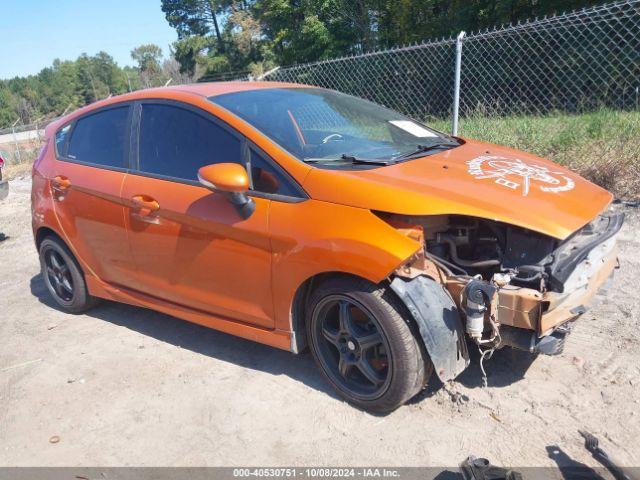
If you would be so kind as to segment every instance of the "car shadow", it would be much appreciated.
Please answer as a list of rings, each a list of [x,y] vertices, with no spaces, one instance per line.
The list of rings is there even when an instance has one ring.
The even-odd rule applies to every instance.
[[[512,385],[523,379],[527,371],[535,360],[537,355],[508,347],[503,348],[495,351],[491,359],[484,359],[484,368],[487,375],[488,386],[501,388]],[[482,388],[482,372],[480,366],[480,356],[477,346],[469,344],[470,364],[465,371],[458,376],[456,381],[468,388]]]
[[[331,387],[325,382],[309,354],[295,355],[289,352],[221,332],[148,309],[105,300],[84,314],[94,318],[124,327],[160,341],[165,342],[196,353],[251,369],[275,375],[285,375],[310,387],[327,394],[333,398],[340,399]],[[41,274],[37,274],[30,280],[31,293],[42,303],[48,307],[62,311],[50,296]]]
[[[485,359],[484,366],[487,373],[488,386],[500,388],[514,384],[523,379],[527,370],[535,360],[536,355],[506,347],[500,350],[496,350],[490,360]],[[470,365],[454,380],[468,388],[482,388],[482,374],[479,363],[480,357],[477,347],[469,344]],[[443,386],[443,382],[433,373],[426,388],[407,403],[416,404],[437,394]]]
[[[85,315],[121,326],[158,340],[210,357],[274,375],[286,375],[293,379],[337,399],[341,399],[320,374],[311,356],[307,353],[295,356],[291,353],[218,331],[151,310],[110,301],[104,301],[99,305],[89,311]],[[485,369],[488,375],[488,384],[492,387],[503,387],[521,380],[534,359],[534,355],[509,348],[505,348],[495,352],[491,360],[485,360]],[[469,388],[481,388],[482,384],[477,348],[470,347],[471,364],[455,380]],[[51,297],[40,273],[31,279],[30,284],[31,293],[42,303],[51,308],[62,311]],[[442,382],[433,373],[427,387],[408,403],[415,404],[433,396],[442,388]]]

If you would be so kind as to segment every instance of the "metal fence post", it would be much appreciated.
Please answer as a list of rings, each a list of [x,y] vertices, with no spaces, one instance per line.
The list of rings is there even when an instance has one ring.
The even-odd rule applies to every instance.
[[[456,59],[455,68],[454,91],[454,99],[452,117],[452,135],[457,137],[458,131],[459,107],[460,93],[461,64],[462,56],[462,44],[465,32],[461,30],[456,39]]]
[[[257,81],[262,81],[263,79],[279,70],[281,68],[278,66],[275,67],[262,74],[257,77],[256,78]]]
[[[13,123],[11,127],[12,129],[12,133],[14,141],[15,148],[14,157],[17,156],[18,162],[18,163],[22,163],[22,160],[19,146],[15,129],[16,124],[21,120],[19,119]]]

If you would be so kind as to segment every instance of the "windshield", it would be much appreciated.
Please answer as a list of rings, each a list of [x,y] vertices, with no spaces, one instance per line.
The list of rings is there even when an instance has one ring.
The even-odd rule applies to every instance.
[[[415,155],[433,153],[439,148],[450,148],[459,144],[455,139],[431,129],[399,113],[363,99],[333,91],[316,88],[275,88],[245,91],[210,97],[211,101],[225,108],[248,122],[295,156],[304,161],[318,163],[382,163],[408,159]]]

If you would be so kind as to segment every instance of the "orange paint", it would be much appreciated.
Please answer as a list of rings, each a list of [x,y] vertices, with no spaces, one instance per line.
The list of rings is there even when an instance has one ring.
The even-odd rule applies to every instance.
[[[221,191],[238,192],[246,192],[249,188],[249,182],[247,173],[244,167],[238,164],[228,163],[221,163],[200,168],[198,174],[201,184],[204,180],[208,186]]]
[[[36,234],[44,227],[54,231],[64,240],[80,262],[91,294],[152,309],[287,350],[291,346],[293,300],[300,286],[310,277],[327,272],[343,272],[379,283],[421,248],[421,243],[384,222],[373,211],[413,215],[457,214],[492,219],[524,227],[561,239],[593,219],[611,201],[611,194],[561,167],[532,155],[467,139],[461,147],[394,165],[364,170],[324,170],[304,164],[240,118],[207,100],[207,96],[261,88],[297,88],[301,85],[235,82],[169,87],[139,91],[104,100],[81,109],[46,127],[47,148],[33,171],[33,227]],[[310,197],[292,202],[252,194],[256,211],[244,220],[225,197],[193,182],[176,182],[125,170],[117,171],[56,159],[53,138],[59,127],[95,109],[121,102],[161,98],[184,103],[212,114],[268,154]],[[538,189],[523,190],[497,185],[493,179],[470,175],[471,162],[487,154],[536,164],[568,177],[574,185],[572,191],[542,192]],[[247,173],[241,165],[220,164],[203,168],[199,175],[225,191],[242,192],[248,189]]]

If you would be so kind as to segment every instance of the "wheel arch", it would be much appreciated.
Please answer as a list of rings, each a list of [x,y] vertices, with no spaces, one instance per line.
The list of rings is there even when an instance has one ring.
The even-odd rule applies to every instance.
[[[35,242],[37,250],[39,251],[41,245],[43,240],[48,237],[52,236],[58,239],[62,242],[69,248],[69,246],[62,236],[57,232],[53,229],[47,226],[42,226],[37,229],[35,236]]]
[[[309,297],[314,288],[329,279],[348,278],[371,281],[370,280],[355,274],[342,271],[327,271],[314,274],[309,277],[300,284],[295,293],[291,307],[291,348],[294,353],[300,353],[304,351],[308,348],[308,342],[306,332],[307,305]]]
[[[83,276],[87,277],[87,270],[75,251],[65,237],[49,226],[41,226],[36,230],[35,237],[36,250],[39,252],[41,244],[46,238],[53,237],[60,241],[68,250],[71,253],[73,261],[75,262]]]
[[[436,373],[443,382],[453,379],[468,366],[469,360],[465,338],[460,317],[454,302],[438,283],[426,276],[421,276],[411,280],[402,279],[398,277],[371,283],[387,289],[387,294],[394,296],[405,309],[404,316],[422,349],[423,347],[434,365]],[[344,272],[334,271],[319,273],[308,278],[300,285],[296,291],[291,309],[291,344],[293,353],[299,353],[308,348],[306,329],[308,299],[313,289],[329,279],[348,278],[371,281],[360,276]]]

